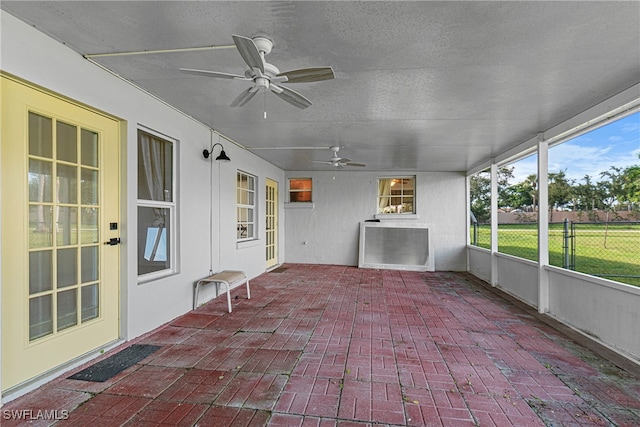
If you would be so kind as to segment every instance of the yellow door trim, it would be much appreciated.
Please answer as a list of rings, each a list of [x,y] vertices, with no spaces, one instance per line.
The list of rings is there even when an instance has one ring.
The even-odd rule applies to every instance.
[[[275,181],[268,178],[266,180],[266,239],[266,268],[267,270],[278,265],[278,183]]]
[[[123,123],[118,119],[5,73],[0,73],[0,90],[2,101],[1,160],[2,264],[2,390],[10,390],[40,375],[118,339],[120,334],[120,257],[119,248],[101,245],[110,238],[118,236],[121,228],[120,213],[120,142]],[[70,204],[57,199],[51,202],[34,201],[30,198],[28,179],[31,161],[41,161],[37,156],[29,153],[28,133],[30,113],[75,127],[80,135],[82,129],[97,137],[98,163],[95,167],[83,163],[80,157],[71,162],[57,158],[54,151],[51,158],[41,160],[52,165],[51,171],[65,167],[71,170],[78,181],[72,185],[79,192],[76,201]],[[55,311],[58,295],[75,289],[78,325],[66,329],[54,328],[52,333],[39,338],[29,338],[30,304],[41,294],[49,298],[53,313],[52,325],[56,325]],[[75,251],[76,284],[55,287],[56,262],[52,263],[51,281],[53,288],[35,291],[29,289],[29,272],[30,254],[41,251],[50,252],[54,259],[58,247]],[[50,242],[34,247],[29,239],[34,235],[30,230],[32,208],[39,206],[51,210]],[[74,209],[76,243],[58,242],[58,212],[64,209]],[[99,272],[96,280],[85,281],[79,270],[81,255],[86,247],[96,256]],[[84,177],[81,171],[98,176],[97,203],[83,202],[81,197]],[[98,298],[99,306],[96,317],[82,315],[82,299],[88,286],[87,294]],[[86,234],[92,236],[89,241],[82,240],[81,233],[85,232],[82,214],[89,211],[96,212],[97,224]],[[51,174],[49,179],[55,189],[60,178]],[[118,224],[118,230],[110,230],[109,223]]]

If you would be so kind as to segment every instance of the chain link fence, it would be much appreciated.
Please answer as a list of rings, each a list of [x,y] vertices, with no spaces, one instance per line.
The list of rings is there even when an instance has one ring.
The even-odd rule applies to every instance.
[[[552,265],[633,285],[640,286],[640,222],[575,222],[565,221],[561,223],[549,223],[549,261]],[[537,224],[498,224],[498,244],[499,252],[516,256],[534,261],[538,260],[538,236]],[[471,224],[471,244],[489,249],[491,245],[490,232],[490,224]]]
[[[490,235],[491,229],[490,224],[480,224],[476,222],[472,222],[470,230],[471,235],[470,238],[470,245],[481,247],[487,249],[491,249]]]
[[[640,222],[594,222],[586,223],[571,222],[565,225],[564,238],[565,253],[563,257],[563,267],[577,271],[622,282],[640,285]]]

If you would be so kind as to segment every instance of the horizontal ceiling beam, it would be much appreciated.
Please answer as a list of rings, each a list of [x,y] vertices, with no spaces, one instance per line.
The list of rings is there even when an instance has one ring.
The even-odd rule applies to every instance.
[[[124,56],[128,56],[150,54],[176,53],[183,52],[203,51],[208,50],[214,50],[236,48],[236,45],[222,45],[218,46],[205,46],[201,47],[181,48],[170,49],[152,50],[135,51],[123,52],[101,53],[91,54],[84,54],[83,57],[88,58],[107,57]]]

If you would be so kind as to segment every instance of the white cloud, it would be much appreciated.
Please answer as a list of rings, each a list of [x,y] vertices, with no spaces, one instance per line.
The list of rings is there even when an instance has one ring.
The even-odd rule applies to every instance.
[[[513,172],[514,178],[510,179],[510,184],[520,183],[525,180],[527,176],[532,175],[532,174],[537,175],[537,154],[518,161],[507,166],[513,166],[514,168]]]
[[[625,123],[625,124],[622,128],[623,131],[628,132],[640,132],[640,121],[630,121]]]

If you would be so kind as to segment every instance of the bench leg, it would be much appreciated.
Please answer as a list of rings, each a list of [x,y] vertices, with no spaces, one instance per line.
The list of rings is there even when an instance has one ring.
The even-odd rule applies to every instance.
[[[231,313],[232,311],[231,298],[230,291],[230,287],[228,283],[225,283],[227,289],[226,290],[227,294],[228,312]]]
[[[216,288],[215,295],[216,299],[219,295],[219,291],[220,293],[219,287],[221,283],[222,282],[211,281],[213,282],[207,282],[203,283],[202,281],[198,281],[195,285],[194,294],[193,309],[196,309],[197,307],[199,291],[201,285],[208,283],[214,283]],[[227,285],[227,290],[229,286],[225,283],[223,284]]]

